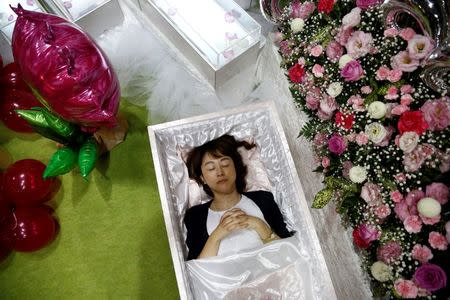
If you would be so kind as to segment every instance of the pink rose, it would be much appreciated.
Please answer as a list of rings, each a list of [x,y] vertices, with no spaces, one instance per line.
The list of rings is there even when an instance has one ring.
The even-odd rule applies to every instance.
[[[390,193],[390,198],[391,196],[392,201],[397,203],[401,201],[402,199],[403,201],[403,197],[402,193],[397,190],[395,191],[394,191]]]
[[[419,66],[419,60],[415,59],[412,58],[409,53],[405,51],[401,51],[391,59],[391,65],[393,69],[398,69],[404,72],[412,72],[416,70]]]
[[[418,294],[418,288],[414,283],[413,281],[409,280],[401,279],[397,279],[394,284],[395,291],[403,298],[416,298]]]
[[[411,58],[419,60],[423,59],[428,56],[429,53],[433,50],[434,46],[432,42],[428,37],[421,35],[415,34],[412,39],[408,40],[408,44],[407,49],[409,53]]]
[[[443,130],[450,125],[450,102],[447,97],[442,99],[434,100],[430,100],[426,101],[424,105],[420,109],[423,113],[425,119],[429,126],[430,130],[435,131]],[[446,99],[447,101],[442,100]]]
[[[381,200],[381,188],[376,184],[370,182],[366,182],[361,189],[360,197],[366,201],[369,205],[370,206],[374,206],[378,205]]]
[[[310,50],[310,54],[315,57],[319,57],[323,52],[323,47],[321,45],[317,45],[315,46]]]
[[[327,157],[323,157],[321,163],[322,167],[326,169],[330,164],[330,159]]]
[[[446,240],[445,236],[438,232],[432,231],[429,235],[428,241],[433,249],[436,249],[444,251],[447,250],[448,244],[447,240]]]
[[[418,233],[421,231],[422,225],[421,218],[420,220],[419,216],[413,215],[411,215],[407,217],[406,218],[403,222],[406,231],[407,231],[410,233]]]
[[[383,65],[377,70],[376,75],[376,80],[383,81],[381,80],[386,80],[389,74],[390,70],[387,66]]]
[[[354,241],[359,247],[363,248],[367,248],[370,244],[371,242],[379,239],[381,235],[381,233],[375,226],[363,223],[358,226],[358,227],[354,229],[353,234]]]
[[[366,33],[362,31],[355,31],[357,32],[353,32],[345,46],[347,50],[347,54],[348,54],[355,59],[364,56],[369,53],[372,47],[373,42],[373,38],[371,34],[370,33]]]
[[[408,27],[409,28],[401,29],[399,34],[404,40],[408,41],[412,39],[416,34],[414,30],[412,28]]]
[[[442,205],[446,204],[448,201],[449,196],[450,192],[448,187],[445,184],[441,183],[436,183],[436,182],[426,186],[426,193],[425,193],[427,197],[430,197],[436,200]]]
[[[334,134],[328,141],[328,147],[329,151],[337,155],[340,155],[346,150],[347,146],[347,145],[344,138],[341,136],[337,134]]]
[[[391,210],[389,206],[390,205],[385,204],[381,204],[383,205],[376,206],[374,210],[375,215],[380,219],[382,220],[389,216],[391,214]]]
[[[368,143],[369,139],[367,135],[363,132],[361,132],[357,134],[355,138],[356,142],[359,146],[366,145]]]
[[[348,62],[341,71],[341,75],[344,79],[346,82],[350,82],[357,81],[364,75],[364,71],[363,70],[360,63],[356,60],[351,60],[353,61]]]
[[[324,71],[325,73],[325,68],[322,66],[318,64],[315,64],[312,69],[312,74],[313,72],[314,76],[319,78],[323,77]]]
[[[380,1],[382,0],[357,0],[356,3],[357,7],[358,7],[364,10],[370,7],[370,6],[374,6],[382,2]]]
[[[327,46],[326,50],[326,54],[329,60],[335,62],[343,55],[344,49],[340,44],[335,41],[331,41]]]
[[[403,74],[401,70],[394,69],[394,70],[389,71],[387,78],[390,82],[394,83],[400,80]]]
[[[387,264],[391,264],[392,263],[399,258],[402,253],[402,249],[400,243],[396,241],[390,241],[380,246],[377,250],[377,259]]]
[[[428,247],[424,245],[417,244],[413,247],[412,252],[412,258],[419,261],[421,263],[425,263],[429,261],[429,260],[433,258],[433,256],[432,252]]]

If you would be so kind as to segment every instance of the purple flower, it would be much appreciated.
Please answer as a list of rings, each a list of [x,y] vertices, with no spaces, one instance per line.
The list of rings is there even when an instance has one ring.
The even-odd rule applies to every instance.
[[[417,268],[413,276],[414,280],[418,286],[432,292],[440,289],[446,286],[446,282],[447,280],[446,275],[443,269],[437,265],[428,263],[426,263]]]
[[[341,75],[344,79],[346,82],[351,81],[356,81],[360,79],[364,74],[364,72],[362,68],[360,63],[356,60],[351,60],[353,61],[348,62],[341,71]]]
[[[347,145],[344,138],[342,136],[335,134],[337,135],[333,135],[328,141],[328,148],[330,151],[331,152],[338,155],[342,154],[346,149]]]
[[[360,9],[365,9],[369,8],[369,7],[380,3],[382,1],[378,0],[357,0],[356,3],[357,7],[362,8]]]

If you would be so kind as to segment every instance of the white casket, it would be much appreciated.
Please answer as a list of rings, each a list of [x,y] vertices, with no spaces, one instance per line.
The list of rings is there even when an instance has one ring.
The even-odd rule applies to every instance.
[[[181,299],[213,299],[217,298],[230,299],[271,299],[336,299],[335,293],[303,192],[276,109],[272,102],[265,102],[252,105],[147,127],[149,136],[162,207]],[[256,189],[264,189],[267,184],[281,210],[289,230],[293,230],[297,233],[292,237],[272,242],[259,248],[228,256],[186,261],[188,249],[185,243],[186,231],[183,221],[184,213],[189,206],[198,203],[202,199],[193,199],[195,186],[189,181],[187,168],[183,160],[183,150],[190,149],[227,133],[239,139],[251,139],[256,143],[258,152],[256,156],[248,157],[247,165],[249,169],[261,166],[265,170],[249,170],[249,174],[257,175],[252,179],[257,181],[249,184]],[[266,176],[260,177],[261,172]]]

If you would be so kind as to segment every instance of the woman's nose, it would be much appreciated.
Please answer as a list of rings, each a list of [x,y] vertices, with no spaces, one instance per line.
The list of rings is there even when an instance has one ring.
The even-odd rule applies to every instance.
[[[224,174],[223,169],[223,168],[219,166],[217,169],[217,174],[218,176],[222,176]]]

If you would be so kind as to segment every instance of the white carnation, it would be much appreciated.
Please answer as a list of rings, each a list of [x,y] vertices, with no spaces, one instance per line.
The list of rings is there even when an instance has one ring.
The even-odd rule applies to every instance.
[[[410,131],[403,133],[399,140],[399,146],[402,151],[403,149],[403,152],[408,153],[412,152],[416,147],[418,143],[419,139],[419,135],[416,132]]]
[[[328,87],[326,91],[327,91],[328,95],[329,95],[334,98],[336,97],[342,92],[343,88],[341,83],[337,82],[332,82]]]
[[[347,63],[353,60],[354,60],[350,55],[346,54],[344,55],[342,55],[339,60],[339,68],[342,69],[344,68]]]
[[[384,102],[378,101],[373,101],[368,107],[368,112],[370,117],[374,119],[380,119],[384,117],[387,111],[387,107]]]
[[[441,212],[441,204],[436,200],[432,198],[428,197],[421,199],[417,204],[417,209],[420,214],[428,218],[430,218],[437,217]]]
[[[387,133],[387,131],[383,125],[379,123],[375,122],[365,126],[365,133],[372,142],[376,144],[380,143],[386,137]]]
[[[303,30],[305,23],[303,19],[300,18],[296,18],[292,20],[290,24],[291,29],[293,32],[294,33],[301,32]]]
[[[384,263],[380,261],[376,261],[371,267],[371,273],[374,278],[378,281],[380,282],[384,282],[389,281],[392,277],[392,272],[390,267]]]
[[[361,183],[365,181],[367,177],[367,173],[366,169],[360,166],[353,166],[349,171],[349,177],[352,182],[357,183]]]

